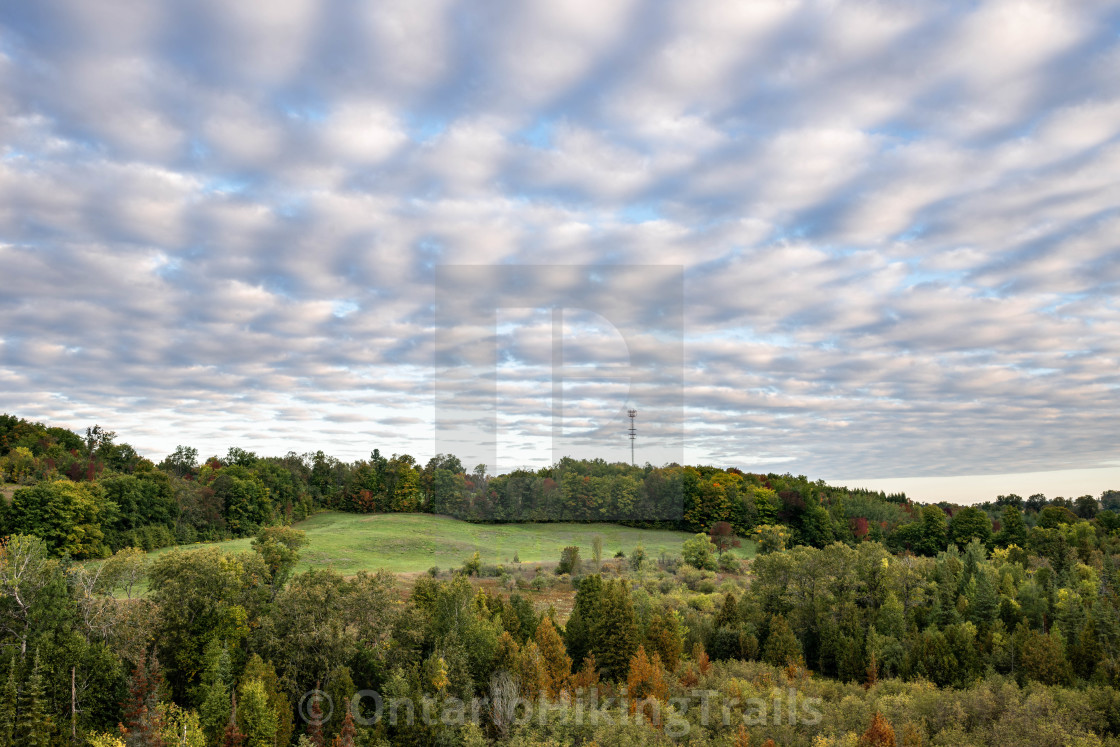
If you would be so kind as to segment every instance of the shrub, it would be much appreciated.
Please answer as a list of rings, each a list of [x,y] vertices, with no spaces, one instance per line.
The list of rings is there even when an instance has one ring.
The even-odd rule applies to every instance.
[[[706,534],[700,533],[683,543],[682,554],[684,562],[696,568],[706,570],[715,570],[717,566],[713,557],[715,547]]]
[[[658,561],[659,568],[669,573],[676,573],[681,565],[681,557],[662,552],[659,556]]]
[[[470,558],[464,562],[462,570],[466,575],[478,575],[481,568],[481,561],[480,554],[477,550]]]
[[[555,572],[559,574],[566,574],[575,575],[579,573],[580,566],[579,549],[577,546],[568,546],[562,549],[560,561]]]
[[[632,552],[629,559],[630,569],[636,572],[641,572],[645,564],[645,560],[646,556],[643,545],[639,543]]]
[[[741,563],[739,559],[734,556],[731,552],[724,552],[719,558],[717,563],[718,568],[721,572],[738,574],[741,570]]]

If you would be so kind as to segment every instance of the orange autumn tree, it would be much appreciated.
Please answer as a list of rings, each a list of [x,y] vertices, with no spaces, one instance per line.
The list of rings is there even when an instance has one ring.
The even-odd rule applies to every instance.
[[[630,701],[630,713],[635,713],[639,707],[639,701],[652,699],[660,703],[666,702],[668,695],[668,690],[659,656],[655,653],[652,659],[648,657],[643,646],[639,646],[638,650],[631,659],[627,682],[627,688]],[[660,719],[659,706],[647,702],[640,706],[642,711],[651,722],[659,723]]]
[[[545,615],[538,627],[535,636],[543,664],[545,689],[549,697],[554,698],[559,697],[562,692],[569,689],[570,685],[572,661],[566,650],[562,639],[549,617]]]
[[[869,727],[860,738],[860,745],[865,745],[868,747],[895,747],[895,732],[881,713],[877,711],[875,714]]]

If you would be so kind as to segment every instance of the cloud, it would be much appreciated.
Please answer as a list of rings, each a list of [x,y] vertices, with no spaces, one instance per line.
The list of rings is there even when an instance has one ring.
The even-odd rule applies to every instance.
[[[505,8],[464,0],[352,5],[285,0],[265,12],[213,2],[156,5],[116,0],[93,11],[76,0],[53,0],[0,10],[0,410],[81,427],[101,421],[156,456],[188,441],[217,454],[235,440],[272,453],[321,447],[349,459],[375,448],[427,455],[432,448],[435,273],[440,264],[670,264],[684,267],[685,450],[689,459],[820,475],[911,476],[1093,467],[1115,455],[1120,318],[1117,308],[1120,135],[1118,9],[1106,2],[887,3],[780,0],[742,4],[567,1]],[[502,335],[502,451],[515,460],[549,459],[551,324],[533,317]],[[627,459],[624,426],[608,404],[626,395],[606,381],[572,388],[582,446]],[[614,362],[620,342],[595,324],[572,324],[568,350],[582,361]],[[665,290],[635,285],[625,292],[654,300]],[[649,339],[629,340],[637,353],[655,350]]]

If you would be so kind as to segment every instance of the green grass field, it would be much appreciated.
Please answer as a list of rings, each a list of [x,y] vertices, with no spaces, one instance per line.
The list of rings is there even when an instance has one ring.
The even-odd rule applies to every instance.
[[[443,570],[460,567],[477,549],[484,564],[509,564],[516,553],[522,563],[557,563],[562,548],[571,544],[579,547],[581,558],[591,560],[593,536],[602,536],[604,559],[612,558],[619,549],[628,554],[641,541],[648,558],[654,561],[661,552],[679,555],[683,541],[691,535],[681,532],[630,528],[612,524],[584,524],[566,523],[490,525],[469,523],[445,517],[420,514],[384,514],[368,515],[328,512],[319,514],[294,526],[306,533],[310,544],[302,550],[300,568],[332,568],[345,575],[384,568],[396,573],[425,571],[434,565]],[[251,539],[245,538],[217,544],[230,552],[249,550]],[[735,552],[741,557],[754,556],[754,542],[745,541]],[[168,552],[169,548],[152,553]]]

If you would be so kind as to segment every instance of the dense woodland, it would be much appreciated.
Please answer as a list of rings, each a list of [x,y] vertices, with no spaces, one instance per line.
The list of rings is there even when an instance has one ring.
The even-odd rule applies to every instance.
[[[99,426],[78,434],[3,415],[0,419],[0,472],[11,494],[0,514],[0,745],[285,745],[572,744],[817,745],[1120,744],[1120,492],[1068,499],[1006,495],[980,506],[918,505],[901,496],[849,490],[800,477],[691,466],[644,467],[568,460],[545,470],[489,476],[442,455],[421,466],[406,454],[345,463],[321,453],[262,458],[236,447],[203,461],[187,446],[155,465]],[[567,548],[556,568],[486,567],[467,557],[462,568],[405,580],[383,572],[345,578],[331,571],[294,572],[304,539],[291,522],[325,510],[430,512],[488,521],[597,520],[654,513],[693,535],[675,556],[647,557],[640,545],[612,559],[599,548]],[[214,546],[146,555],[158,547],[241,536],[254,536],[251,552],[227,555]],[[530,591],[545,588],[571,599],[570,615],[532,602]],[[759,555],[746,563],[735,555],[739,537],[756,539]]]

